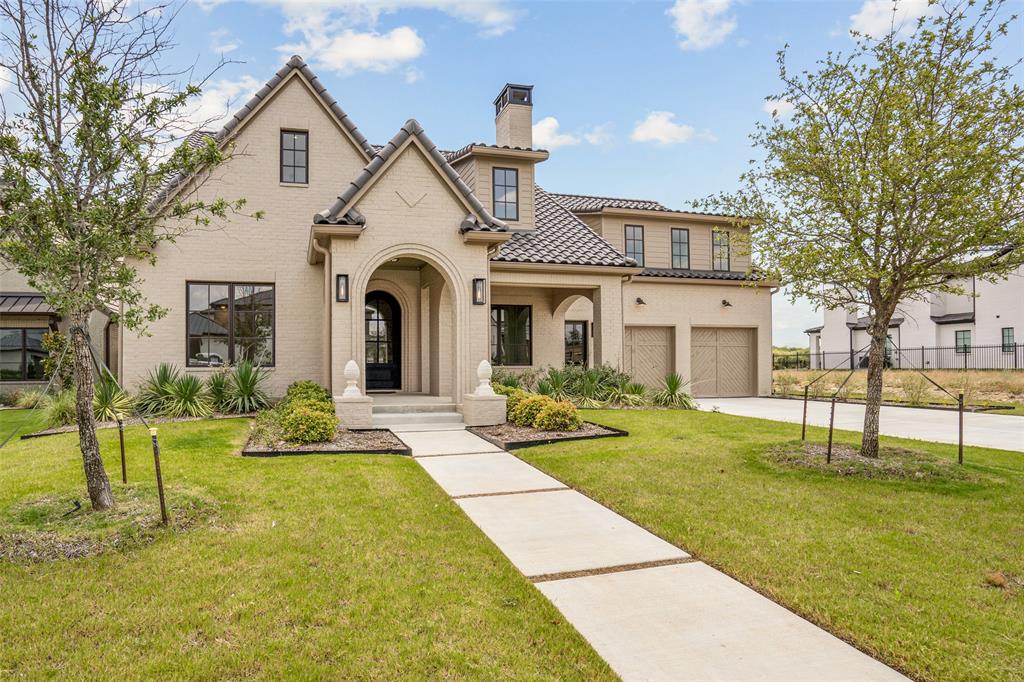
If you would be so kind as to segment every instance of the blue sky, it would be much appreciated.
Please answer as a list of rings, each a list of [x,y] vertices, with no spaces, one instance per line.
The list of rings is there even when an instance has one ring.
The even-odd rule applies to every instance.
[[[179,58],[209,69],[221,56],[234,61],[217,73],[200,102],[203,117],[216,118],[244,102],[294,52],[302,55],[371,141],[387,141],[407,118],[417,118],[439,146],[454,148],[472,141],[494,142],[493,99],[505,82],[534,84],[535,145],[551,149],[551,158],[538,168],[538,183],[551,190],[656,199],[674,208],[685,208],[692,199],[735,188],[737,178],[754,154],[747,137],[757,120],[766,120],[765,99],[777,89],[775,53],[788,42],[791,64],[807,68],[827,51],[850,48],[849,28],[881,32],[892,18],[892,0],[809,1],[747,0],[680,0],[672,2],[539,2],[408,0],[369,3],[356,0],[255,0],[248,2],[204,1],[185,6],[176,30]],[[807,345],[802,329],[818,324],[819,315],[805,301],[791,305],[779,294],[775,304],[775,344]],[[900,0],[899,17],[914,18],[927,10],[927,0]],[[1024,9],[1024,2],[1014,0],[1014,9]]]

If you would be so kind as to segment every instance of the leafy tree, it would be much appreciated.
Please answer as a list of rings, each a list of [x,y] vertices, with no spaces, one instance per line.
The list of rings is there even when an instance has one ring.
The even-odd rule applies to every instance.
[[[1024,264],[1024,91],[1015,80],[1020,60],[1002,64],[996,55],[1016,17],[1005,15],[1004,0],[933,2],[929,13],[909,27],[893,25],[887,35],[875,37],[854,33],[855,46],[848,54],[830,53],[811,70],[794,73],[787,68],[785,50],[777,57],[783,92],[768,98],[792,105],[791,119],[775,113],[770,124],[760,124],[750,138],[763,154],[741,177],[740,189],[699,202],[705,209],[751,218],[753,240],[762,267],[786,284],[792,297],[802,296],[826,308],[866,308],[870,316],[867,397],[861,453],[869,457],[878,455],[878,425],[887,329],[901,301],[925,298],[929,292],[963,292],[957,278],[996,280]]]
[[[203,199],[197,194],[212,169],[230,157],[230,149],[209,139],[179,144],[196,126],[186,108],[206,80],[193,80],[189,71],[170,72],[161,63],[170,48],[169,31],[177,13],[174,7],[117,0],[0,0],[0,77],[7,81],[0,127],[0,260],[21,272],[69,324],[80,446],[89,496],[94,509],[106,509],[115,504],[99,452],[93,414],[94,381],[88,319],[95,310],[114,309],[114,320],[127,329],[140,330],[165,311],[144,301],[138,265],[156,262],[154,246],[242,210],[245,200]]]

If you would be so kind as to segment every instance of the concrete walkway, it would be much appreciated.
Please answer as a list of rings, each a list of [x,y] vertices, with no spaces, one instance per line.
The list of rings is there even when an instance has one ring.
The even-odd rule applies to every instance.
[[[880,431],[884,435],[946,443],[958,443],[958,415],[957,411],[882,406],[880,416]],[[980,413],[964,413],[964,443],[969,445],[1024,452],[1024,418],[1016,416]],[[698,400],[700,409],[709,411],[717,407],[721,412],[738,416],[753,417],[799,424],[802,420],[803,400],[764,398],[703,398]],[[863,426],[864,405],[836,403],[835,428],[860,432]],[[830,406],[828,402],[810,400],[808,404],[808,425],[828,426]]]
[[[750,589],[535,468],[466,431],[407,431],[400,433],[418,462],[500,549],[545,594],[623,680],[905,680],[903,676]]]

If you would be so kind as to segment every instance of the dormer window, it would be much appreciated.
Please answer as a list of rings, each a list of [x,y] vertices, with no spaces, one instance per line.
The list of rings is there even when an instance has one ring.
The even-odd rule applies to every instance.
[[[495,217],[501,220],[518,221],[519,208],[518,199],[518,170],[510,168],[495,168],[493,170],[493,200]]]
[[[282,130],[281,133],[280,182],[285,183],[308,184],[308,132]]]

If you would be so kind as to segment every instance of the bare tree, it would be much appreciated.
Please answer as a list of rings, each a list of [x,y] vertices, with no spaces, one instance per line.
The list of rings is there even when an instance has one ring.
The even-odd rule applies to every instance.
[[[100,457],[92,408],[94,389],[88,320],[94,311],[113,307],[117,324],[136,331],[166,312],[144,300],[137,265],[155,262],[154,246],[243,209],[244,199],[201,199],[196,192],[211,170],[229,158],[230,150],[214,138],[186,137],[197,127],[186,107],[208,78],[196,78],[193,69],[170,71],[163,63],[173,46],[171,30],[180,7],[106,0],[0,0],[0,77],[9,82],[0,119],[0,259],[21,272],[55,310],[69,321],[80,445],[88,491],[94,510],[110,508],[115,501]]]

